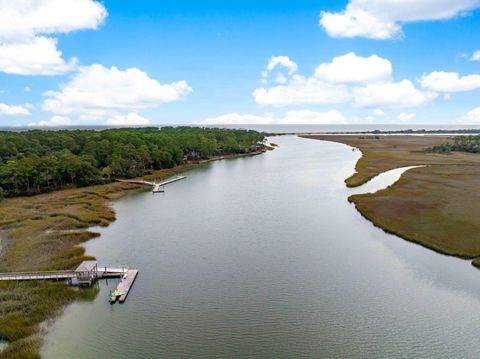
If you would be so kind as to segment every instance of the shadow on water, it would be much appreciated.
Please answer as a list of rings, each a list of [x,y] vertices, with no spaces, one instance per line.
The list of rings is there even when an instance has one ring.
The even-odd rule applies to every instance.
[[[79,300],[83,301],[84,302],[93,302],[97,297],[100,292],[100,284],[99,282],[95,282],[89,287],[85,287],[80,289],[80,293]]]

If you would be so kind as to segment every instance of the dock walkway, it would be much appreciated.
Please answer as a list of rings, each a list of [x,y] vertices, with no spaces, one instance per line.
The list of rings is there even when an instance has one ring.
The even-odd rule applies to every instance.
[[[155,186],[164,186],[168,184],[176,182],[181,180],[186,179],[186,176],[176,176],[176,177],[160,182],[153,181],[148,181],[136,179],[116,179],[116,181],[126,183],[138,184],[142,185]]]
[[[35,272],[26,272],[4,273],[0,273],[0,281],[13,281],[36,280],[62,280],[71,279],[75,277],[75,271],[37,271]]]
[[[117,292],[121,292],[122,294],[119,299],[120,304],[121,303],[125,302],[126,298],[127,297],[132,286],[138,274],[138,270],[134,269],[132,269],[127,271],[125,275],[122,279],[118,285],[116,289]]]

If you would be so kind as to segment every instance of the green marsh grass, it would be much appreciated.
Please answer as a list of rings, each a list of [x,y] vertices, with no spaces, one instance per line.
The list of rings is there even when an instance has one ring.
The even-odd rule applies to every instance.
[[[112,202],[124,195],[128,190],[139,189],[139,185],[124,183],[112,183],[112,184],[65,190],[29,197],[22,197],[2,200],[0,208],[0,237],[2,248],[0,255],[0,272],[73,269],[84,260],[95,259],[87,254],[81,244],[100,235],[87,229],[94,225],[106,226],[115,220],[115,213],[111,206]],[[5,341],[10,344],[0,354],[0,359],[27,358],[38,358],[41,345],[41,323],[52,318],[67,304],[76,299],[93,300],[99,289],[95,287],[84,289],[73,288],[62,282],[33,281],[31,282],[0,282],[0,341]],[[196,166],[198,164],[188,164],[156,172],[144,178],[160,180]]]

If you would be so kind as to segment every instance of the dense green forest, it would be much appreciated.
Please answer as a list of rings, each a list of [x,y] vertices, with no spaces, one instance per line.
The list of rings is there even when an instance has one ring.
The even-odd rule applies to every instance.
[[[152,128],[92,130],[71,130],[51,131],[35,130],[22,132],[0,131],[0,198],[32,194],[56,189],[71,185],[80,186],[109,182],[117,178],[129,178],[141,176],[156,170],[174,167],[187,159],[196,160],[209,158],[216,155],[247,153],[258,149],[257,143],[264,138],[263,134],[254,131],[187,127],[164,127],[160,129]]]
[[[480,135],[471,135],[469,136],[458,136],[454,137],[452,141],[439,145],[432,147],[427,149],[427,151],[437,153],[449,153],[453,151],[465,152],[474,153],[480,153]]]

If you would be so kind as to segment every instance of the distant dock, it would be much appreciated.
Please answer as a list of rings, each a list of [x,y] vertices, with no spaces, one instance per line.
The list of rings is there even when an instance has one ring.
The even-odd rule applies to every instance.
[[[164,192],[163,187],[166,185],[182,180],[186,178],[186,176],[176,176],[176,177],[160,182],[157,183],[155,179],[153,182],[149,181],[132,179],[117,179],[118,183],[119,182],[144,185],[153,187],[152,188],[152,193]]]

